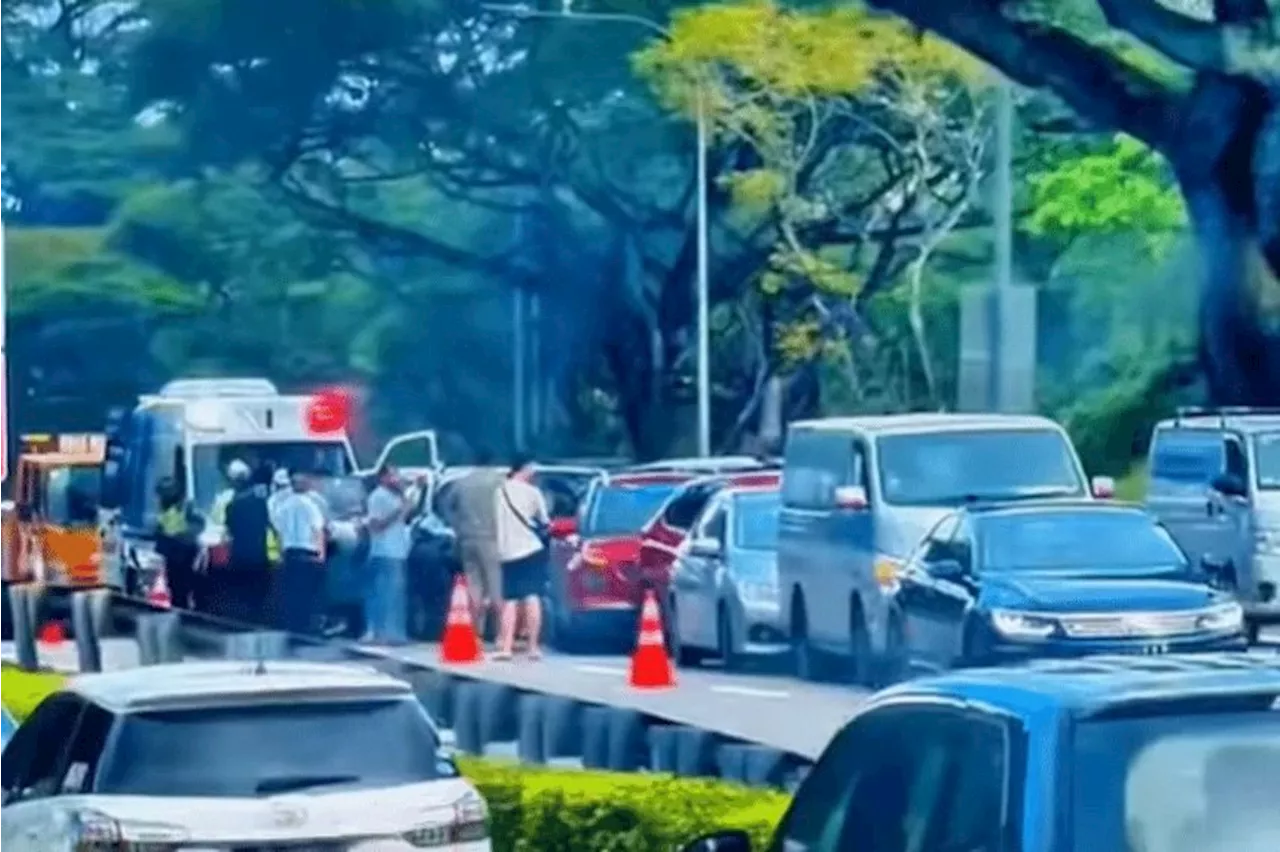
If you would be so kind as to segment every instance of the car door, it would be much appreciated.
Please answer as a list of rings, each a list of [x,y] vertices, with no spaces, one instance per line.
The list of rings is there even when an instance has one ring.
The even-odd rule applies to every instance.
[[[1150,476],[1147,507],[1165,526],[1194,564],[1207,556],[1228,560],[1234,551],[1235,519],[1221,505],[1210,484],[1215,477],[1227,470],[1227,442],[1222,430],[1181,427],[1166,427],[1157,430],[1150,455]]]
[[[682,633],[691,643],[701,648],[715,648],[717,641],[717,608],[718,596],[717,579],[725,552],[726,502],[722,499],[715,499],[709,504],[693,526],[688,547],[684,548],[685,581],[688,594],[681,601],[687,606],[682,615]],[[715,542],[715,552],[695,553],[692,544],[699,541]]]
[[[931,669],[938,669],[944,653],[945,631],[939,615],[943,608],[944,595],[935,577],[930,571],[930,565],[952,557],[951,542],[960,526],[960,513],[952,513],[941,519],[919,544],[904,566],[895,597],[902,623],[908,661],[913,665]]]
[[[1244,438],[1237,433],[1229,432],[1224,435],[1224,473],[1245,486],[1246,494],[1225,494],[1211,488],[1207,496],[1209,513],[1218,521],[1215,531],[1217,537],[1212,554],[1219,559],[1230,561],[1236,570],[1237,581],[1241,589],[1253,588],[1251,569],[1255,538],[1253,519],[1254,515],[1253,505],[1249,496],[1254,478]]]
[[[3,777],[3,818],[0,822],[1,845],[8,852],[33,852],[50,848],[50,837],[57,837],[53,800],[62,792],[71,746],[83,708],[82,700],[70,693],[59,693],[45,700],[18,729],[3,753],[0,773]]]
[[[945,850],[1017,852],[1021,819],[1013,786],[1021,773],[1014,771],[1026,758],[1020,728],[1014,720],[941,700],[916,703],[911,699],[890,700],[857,715],[832,741],[797,792],[769,847],[768,852],[934,852]]]
[[[437,436],[435,430],[421,430],[397,435],[386,442],[370,472],[375,472],[385,465],[389,465],[412,476],[427,475],[439,471],[442,467],[439,454]]]

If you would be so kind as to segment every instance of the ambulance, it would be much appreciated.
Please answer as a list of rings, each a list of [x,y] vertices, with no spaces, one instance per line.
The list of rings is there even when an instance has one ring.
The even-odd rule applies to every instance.
[[[314,396],[281,394],[273,382],[263,378],[204,378],[171,380],[157,394],[143,396],[131,411],[114,411],[108,419],[102,502],[113,510],[103,559],[112,585],[132,594],[144,593],[164,563],[154,551],[154,536],[160,513],[158,485],[170,478],[207,522],[201,540],[205,555],[216,561],[226,538],[212,511],[219,496],[228,486],[225,470],[234,459],[242,461],[265,480],[272,469],[319,471],[331,482],[348,478],[360,471],[344,423],[331,424],[317,432]],[[429,429],[397,436],[385,446],[377,464],[402,458],[425,459],[428,466],[440,467],[436,434]]]

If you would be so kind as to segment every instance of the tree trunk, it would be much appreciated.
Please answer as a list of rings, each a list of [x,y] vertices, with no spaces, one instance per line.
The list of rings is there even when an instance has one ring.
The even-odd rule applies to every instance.
[[[1200,323],[1200,354],[1212,403],[1227,405],[1280,405],[1280,339],[1261,313],[1258,296],[1264,277],[1277,275],[1275,221],[1267,217],[1276,192],[1275,153],[1280,125],[1275,106],[1263,88],[1252,82],[1205,74],[1189,102],[1179,142],[1171,153],[1193,225],[1201,260]]]

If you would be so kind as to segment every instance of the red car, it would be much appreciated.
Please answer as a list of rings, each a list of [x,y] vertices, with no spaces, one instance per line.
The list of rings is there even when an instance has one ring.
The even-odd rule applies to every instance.
[[[714,495],[726,487],[754,487],[777,488],[781,483],[781,470],[755,470],[697,479],[686,483],[673,494],[649,522],[641,533],[640,560],[641,569],[646,576],[653,577],[658,592],[666,591],[678,552],[688,535],[691,525]],[[665,595],[659,594],[659,600],[665,600]]]
[[[646,589],[666,584],[666,567],[660,570],[661,576],[650,576],[640,565],[641,531],[674,492],[694,477],[692,473],[677,471],[645,472],[633,471],[602,475],[591,485],[574,524],[554,523],[546,618],[547,642],[563,650],[576,650],[586,638],[600,634],[630,636],[636,628],[636,617]]]

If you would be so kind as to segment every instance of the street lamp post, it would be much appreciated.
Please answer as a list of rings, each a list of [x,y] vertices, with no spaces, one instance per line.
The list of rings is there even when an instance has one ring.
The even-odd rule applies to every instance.
[[[703,458],[711,455],[710,424],[709,249],[708,200],[709,179],[707,164],[709,140],[705,99],[699,85],[695,107],[696,137],[696,292],[698,451]],[[668,42],[671,38],[671,32],[654,21],[641,16],[622,13],[575,12],[569,3],[561,11],[546,11],[515,5],[481,3],[481,9],[520,18],[541,18],[628,24],[645,28]]]

